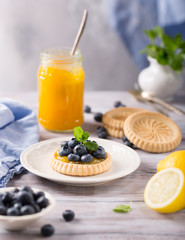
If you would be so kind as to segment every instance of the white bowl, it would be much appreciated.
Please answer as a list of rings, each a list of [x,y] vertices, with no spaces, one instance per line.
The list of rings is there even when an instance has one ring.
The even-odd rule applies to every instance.
[[[45,208],[43,208],[40,212],[33,214],[21,216],[8,216],[0,215],[0,223],[5,229],[10,230],[21,230],[25,228],[30,226],[33,223],[38,220],[43,216],[50,212],[54,207],[56,203],[54,198],[47,192],[44,191],[40,189],[33,188],[31,189],[35,192],[38,191],[42,191],[44,192],[46,197],[49,201],[49,205]],[[0,194],[8,191],[12,191],[16,188],[14,187],[6,187],[8,188],[4,188],[0,189]]]

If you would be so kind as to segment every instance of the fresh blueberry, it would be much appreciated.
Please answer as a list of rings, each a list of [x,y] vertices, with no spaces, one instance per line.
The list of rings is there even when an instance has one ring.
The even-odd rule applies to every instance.
[[[64,220],[68,222],[73,220],[75,216],[74,212],[70,210],[65,210],[63,213],[63,218],[66,219]]]
[[[121,103],[122,105],[121,101],[116,101],[114,104],[114,106],[115,108],[120,107]]]
[[[7,209],[7,214],[6,212],[7,216],[19,216],[20,214],[20,210],[14,207],[11,207]]]
[[[38,204],[33,204],[32,206],[34,209],[36,214],[37,213],[41,211],[41,209]]]
[[[77,145],[79,144],[79,141],[76,140],[76,138],[72,138],[68,143],[68,146],[72,148],[72,149]]]
[[[62,142],[61,143],[61,147],[68,146],[68,141],[64,141]]]
[[[98,135],[99,138],[106,139],[108,135],[107,136],[107,132],[103,131],[101,132],[99,132]]]
[[[17,188],[15,188],[13,192],[16,193],[18,193],[20,190]]]
[[[68,156],[71,152],[72,154],[72,148],[68,146],[64,146],[60,148],[59,151],[59,155],[62,156]]]
[[[0,205],[0,215],[6,215],[6,207],[4,205]]]
[[[76,162],[80,161],[80,156],[76,154],[70,153],[72,154],[69,154],[67,158],[68,158],[69,161],[73,161]]]
[[[41,231],[42,236],[47,237],[52,236],[54,234],[55,230],[53,226],[49,224],[45,224],[47,225],[42,226]]]
[[[20,210],[20,214],[23,215],[27,215],[34,214],[35,213],[35,209],[30,205],[27,205],[23,206]]]
[[[95,113],[94,118],[94,120],[98,122],[102,122],[102,120],[103,114],[99,112],[97,113]]]
[[[46,197],[42,196],[40,197],[36,200],[37,205],[38,204],[41,209],[47,207],[49,203],[48,199]]]
[[[85,146],[80,144],[79,144],[75,146],[74,150],[74,154],[76,154],[80,156],[87,154],[88,152]]]
[[[124,103],[123,105],[121,101],[116,101],[114,104],[114,106],[115,108],[120,107],[126,107],[126,105]]]
[[[24,191],[29,192],[32,196],[34,193],[30,186],[23,186],[20,190],[20,191]]]
[[[125,145],[131,148],[133,148],[134,145],[128,140],[124,142]]]
[[[99,133],[103,131],[106,132],[106,128],[102,126],[99,126],[96,130],[97,133]]]
[[[97,150],[92,153],[93,156],[98,159],[105,159],[106,158],[106,154],[104,148],[101,146],[99,146]]]
[[[12,206],[15,208],[19,209],[20,210],[22,206],[22,204],[20,203],[16,203]]]
[[[2,197],[2,201],[6,206],[6,204],[10,204],[14,199],[11,193],[9,192],[5,192]]]
[[[39,192],[34,193],[34,198],[36,201],[39,197],[44,196],[45,196],[45,193],[41,191],[37,191]]]
[[[17,195],[17,197],[16,202],[21,203],[23,205],[31,204],[34,200],[33,196],[30,192],[24,191],[19,191]]]
[[[87,105],[84,107],[84,112],[89,113],[91,113],[91,107]]]
[[[86,154],[85,156],[84,154],[81,158],[81,160],[83,163],[87,163],[92,161],[93,160],[93,156],[90,154]]]
[[[124,135],[122,138],[122,140],[123,142],[128,141],[127,137]]]

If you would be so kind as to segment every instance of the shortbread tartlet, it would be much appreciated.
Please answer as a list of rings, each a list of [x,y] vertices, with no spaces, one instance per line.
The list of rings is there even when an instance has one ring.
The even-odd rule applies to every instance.
[[[81,127],[75,127],[73,134],[75,138],[70,139],[72,140],[62,142],[60,148],[53,153],[50,159],[50,165],[52,169],[62,174],[73,176],[90,176],[99,174],[103,173],[107,171],[111,168],[112,162],[111,156],[103,147],[98,145],[95,141],[88,140],[89,136],[89,132],[84,132]]]
[[[99,159],[93,158],[93,161],[89,163],[86,163],[69,161],[66,156],[63,157],[58,154],[58,151],[56,151],[51,157],[50,161],[50,165],[53,169],[54,170],[62,174],[73,176],[90,176],[99,174],[103,173],[107,171],[111,168],[112,163],[112,159],[110,154],[106,152],[106,158],[104,159]]]

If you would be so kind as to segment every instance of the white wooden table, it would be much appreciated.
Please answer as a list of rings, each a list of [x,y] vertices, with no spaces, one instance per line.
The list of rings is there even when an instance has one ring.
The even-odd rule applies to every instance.
[[[88,240],[109,239],[125,239],[144,240],[149,239],[156,240],[171,239],[176,240],[181,239],[185,239],[185,210],[174,214],[167,215],[158,213],[148,208],[143,201],[143,194],[144,188],[147,182],[156,171],[157,162],[165,157],[169,153],[161,154],[151,154],[140,150],[136,150],[141,158],[141,165],[135,172],[123,178],[104,185],[91,187],[77,187],[61,185],[57,184],[36,176],[31,173],[25,173],[14,177],[8,184],[8,186],[16,186],[29,185],[49,191],[56,199],[57,205],[53,212],[36,224],[24,231],[20,232],[8,232],[0,227],[0,240],[12,239],[16,240],[27,239],[42,239],[39,233],[40,227],[44,224],[49,223],[55,226],[56,231],[51,239],[57,239],[80,240],[84,239]],[[85,96],[85,103],[92,107],[93,112],[105,112],[113,107],[113,103],[118,99],[130,107],[140,107],[152,110],[150,106],[137,102],[132,96],[125,92],[87,92]],[[22,101],[37,112],[37,96],[36,92],[27,93],[0,94],[0,97],[10,97]],[[170,116],[179,126],[182,132],[183,139],[180,145],[176,150],[185,149],[185,116],[181,116],[171,113]],[[83,128],[91,133],[91,137],[96,136],[96,128],[100,125],[93,120],[93,114],[85,114],[85,121]],[[71,132],[65,134],[49,132],[40,127],[40,141],[61,136],[71,136]],[[132,212],[124,214],[119,214],[112,211],[115,206],[119,204],[128,204],[132,201]],[[76,216],[73,222],[65,223],[61,216],[64,210],[69,209],[74,211]],[[185,110],[185,97],[179,97],[174,104]],[[109,137],[109,139],[120,142],[122,140]]]

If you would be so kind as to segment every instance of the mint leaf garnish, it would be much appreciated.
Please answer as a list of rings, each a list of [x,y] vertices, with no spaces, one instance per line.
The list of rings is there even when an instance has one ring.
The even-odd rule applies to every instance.
[[[156,26],[156,27],[150,30],[144,30],[144,33],[150,38],[151,44],[147,45],[146,48],[140,51],[141,54],[145,53],[149,56],[156,59],[159,64],[163,65],[167,65],[171,67],[174,70],[180,73],[182,71],[185,58],[185,41],[183,41],[182,36],[179,34],[175,35],[175,37],[172,37],[166,34],[162,28],[158,26]]]
[[[87,131],[83,133],[82,138],[82,142],[85,142],[89,137],[89,133]]]
[[[85,131],[85,133],[82,128],[79,126],[80,127],[75,127],[73,131],[73,135],[75,136],[76,140],[85,145],[85,147],[89,150],[96,151],[98,147],[98,146],[95,142],[87,141],[89,137],[89,132]]]
[[[75,127],[73,131],[73,135],[74,135],[77,141],[81,141],[83,133],[83,131],[81,127]]]
[[[86,141],[84,144],[87,149],[89,150],[96,151],[98,147],[98,144],[94,142]]]
[[[130,203],[129,205],[118,205],[112,210],[118,213],[124,213],[132,211],[132,208],[130,207]]]

